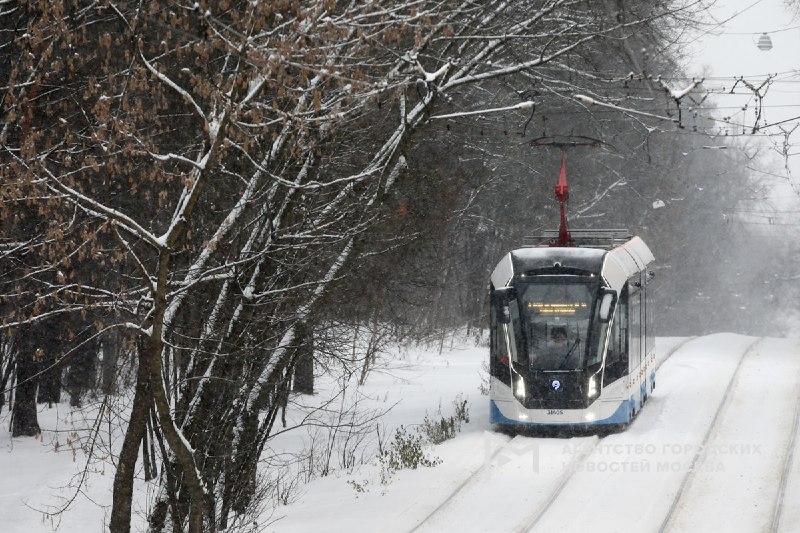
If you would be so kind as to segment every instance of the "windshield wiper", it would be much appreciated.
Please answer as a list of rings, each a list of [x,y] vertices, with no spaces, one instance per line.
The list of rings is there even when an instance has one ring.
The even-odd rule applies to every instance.
[[[577,337],[574,342],[567,352],[567,353],[559,366],[559,370],[563,370],[565,365],[569,359],[571,355],[580,342],[580,337]]]

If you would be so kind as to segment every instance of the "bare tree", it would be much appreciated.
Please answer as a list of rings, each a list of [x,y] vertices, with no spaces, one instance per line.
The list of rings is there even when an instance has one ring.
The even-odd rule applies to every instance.
[[[162,530],[169,518],[175,530],[208,531],[227,528],[230,515],[252,507],[258,461],[290,389],[290,378],[304,349],[303,325],[310,324],[338,283],[356,279],[359,260],[376,252],[369,233],[388,215],[381,205],[409,178],[410,145],[424,135],[431,115],[462,111],[489,84],[526,85],[535,78],[537,89],[581,107],[573,92],[599,97],[602,83],[593,73],[592,54],[599,45],[703,8],[700,2],[658,2],[645,7],[618,4],[625,16],[576,0],[456,2],[336,2],[318,0],[306,2],[132,3],[43,3],[15,5],[4,50],[13,60],[4,76],[0,217],[6,224],[28,208],[37,232],[12,228],[2,236],[4,259],[17,266],[2,278],[7,312],[2,329],[14,329],[60,317],[77,316],[99,336],[115,330],[137,338],[135,397],[115,476],[111,531],[129,531],[135,466],[150,419],[163,463],[160,496],[150,519],[153,530]],[[516,109],[532,110],[534,99]]]

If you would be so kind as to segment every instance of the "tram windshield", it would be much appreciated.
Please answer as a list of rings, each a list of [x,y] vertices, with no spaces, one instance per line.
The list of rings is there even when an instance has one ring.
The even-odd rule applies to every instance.
[[[519,303],[522,316],[521,325],[527,359],[526,363],[531,370],[576,370],[599,363],[600,354],[597,348],[597,336],[598,322],[595,301],[599,287],[598,279],[581,276],[568,276],[564,277],[546,276],[533,282],[518,285]]]

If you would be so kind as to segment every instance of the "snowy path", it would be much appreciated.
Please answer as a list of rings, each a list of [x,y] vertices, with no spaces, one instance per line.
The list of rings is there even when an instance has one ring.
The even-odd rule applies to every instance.
[[[688,344],[671,357],[659,371],[657,388],[646,408],[627,431],[607,437],[597,451],[588,459],[585,470],[575,475],[569,488],[543,518],[535,524],[534,531],[545,531],[568,524],[571,531],[589,528],[593,531],[657,531],[691,469],[695,455],[703,449],[703,444],[721,409],[723,399],[735,380],[736,370],[754,339],[729,336],[707,337]]]
[[[516,525],[530,522],[531,508],[537,515],[545,510],[557,497],[572,475],[600,441],[596,436],[570,439],[570,445],[565,448],[564,441],[559,439],[539,439],[517,436],[504,447],[492,441],[494,453],[489,463],[484,466],[465,488],[448,497],[436,512],[425,518],[414,531],[453,531],[478,530],[512,531],[521,529]],[[536,484],[531,484],[532,476],[536,478]],[[496,513],[497,509],[503,509],[502,513]],[[570,453],[575,448],[579,453]]]
[[[760,339],[731,334],[720,334],[659,346],[662,358],[674,348],[674,352],[659,369],[657,387],[645,408],[626,431],[604,437],[549,438],[509,437],[490,432],[466,434],[440,448],[445,463],[434,469],[410,473],[395,481],[375,505],[370,497],[347,509],[347,528],[359,531],[476,531],[649,532],[724,531],[740,533],[759,531],[795,532],[800,522],[800,439],[796,438],[800,405],[800,345],[793,339]],[[293,520],[292,513],[279,522],[282,530],[309,531]],[[337,530],[338,521],[324,523]],[[440,478],[431,475],[439,469]]]
[[[378,465],[366,465],[351,472],[340,471],[305,485],[292,504],[268,511],[259,522],[269,532],[353,531],[358,532],[543,532],[586,533],[622,532],[667,533],[702,531],[796,533],[800,528],[800,343],[796,339],[759,339],[732,334],[721,334],[689,339],[657,339],[657,352],[663,363],[658,371],[657,386],[643,410],[626,431],[602,437],[591,435],[571,438],[508,436],[491,431],[486,398],[477,392],[486,349],[471,343],[438,353],[405,348],[394,367],[373,375],[364,390],[365,406],[381,409],[397,404],[385,419],[384,435],[401,424],[411,429],[440,406],[446,414],[451,400],[461,394],[470,401],[470,421],[458,436],[429,451],[443,462],[435,467],[396,471],[387,484],[381,484]],[[110,501],[111,475],[91,474],[87,490],[93,500],[79,499],[68,513],[51,521],[34,510],[60,504],[73,493],[63,489],[81,469],[84,460],[79,452],[76,462],[67,446],[55,453],[53,443],[73,424],[61,406],[39,413],[46,429],[43,441],[10,438],[0,427],[0,441],[6,453],[0,454],[0,532],[50,531],[60,521],[59,531],[102,531]],[[278,443],[298,450],[300,435],[286,434]],[[140,490],[137,509],[147,509],[149,495]],[[136,512],[134,531],[144,531],[143,512]]]
[[[412,531],[463,530],[490,530],[495,527],[505,531],[527,531],[545,514],[559,497],[574,475],[584,469],[587,459],[595,453],[602,440],[596,436],[574,438],[567,440],[517,436],[505,446],[500,441],[490,438],[483,445],[491,451],[491,456],[485,459],[483,467],[475,472],[437,507],[420,521]],[[661,363],[692,339],[686,339],[661,353]],[[509,506],[509,494],[520,494],[518,505]],[[512,460],[525,454],[531,455],[531,464]],[[475,507],[486,507],[487,512],[476,516]],[[491,510],[504,508],[501,518]],[[535,473],[535,484],[530,478]]]
[[[766,341],[758,345],[743,363],[734,387],[711,434],[703,455],[698,456],[697,466],[687,476],[687,482],[670,519],[664,523],[663,531],[714,530],[769,531],[779,522],[781,505],[781,480],[788,463],[790,447],[794,442],[800,386],[800,359],[780,343]]]
[[[782,473],[781,488],[778,498],[775,520],[772,525],[772,532],[787,533],[796,531],[800,522],[800,438],[797,437],[800,430],[800,393],[791,431],[793,439],[790,443],[789,454],[785,459],[785,469]],[[800,381],[800,377],[795,377],[796,380]],[[790,421],[784,421],[786,425]]]
[[[566,525],[575,530],[610,531],[653,531],[658,529],[659,517],[667,515],[672,498],[664,496],[680,493],[695,460],[708,441],[719,421],[717,413],[731,411],[723,407],[732,399],[728,393],[743,382],[736,378],[743,362],[752,358],[753,339],[726,336],[721,338],[711,338],[679,350],[659,373],[659,386],[670,389],[664,396],[653,395],[654,407],[644,410],[628,431],[603,438],[555,439],[518,437],[510,444],[517,450],[528,448],[537,450],[539,467],[537,472],[518,460],[499,465],[495,461],[482,474],[482,483],[471,483],[471,490],[452,499],[452,504],[424,523],[420,531],[450,530],[455,531],[544,531],[563,530]],[[759,377],[758,369],[747,366],[745,375]],[[781,366],[770,370],[770,374],[785,374],[787,369]],[[598,521],[598,516],[616,516],[614,521]],[[683,524],[676,531],[688,531],[690,524]],[[708,342],[716,345],[713,351],[708,349]],[[786,355],[778,352],[772,360]],[[693,510],[683,513],[692,517]]]

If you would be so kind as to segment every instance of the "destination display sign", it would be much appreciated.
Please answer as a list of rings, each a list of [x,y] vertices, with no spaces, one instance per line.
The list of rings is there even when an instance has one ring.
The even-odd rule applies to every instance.
[[[584,310],[588,308],[588,304],[585,302],[562,302],[556,303],[534,302],[528,302],[527,307],[529,312],[542,315],[573,315],[580,310]]]

